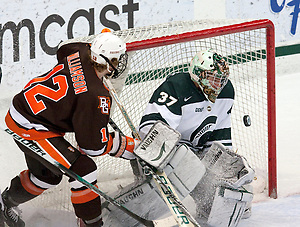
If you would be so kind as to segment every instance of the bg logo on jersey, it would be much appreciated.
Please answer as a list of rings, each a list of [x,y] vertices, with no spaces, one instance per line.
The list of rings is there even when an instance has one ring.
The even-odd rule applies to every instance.
[[[104,114],[108,115],[111,107],[111,102],[109,97],[103,96],[98,96],[99,100],[99,104],[98,108],[101,109],[101,113]]]

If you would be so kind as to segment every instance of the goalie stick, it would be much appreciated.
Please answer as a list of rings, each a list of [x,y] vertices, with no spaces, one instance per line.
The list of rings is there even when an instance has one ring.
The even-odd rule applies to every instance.
[[[151,172],[151,173],[156,184],[169,209],[177,223],[180,226],[190,227],[194,225],[200,227],[200,225],[183,205],[180,201],[178,197],[175,193],[175,190],[164,172],[160,172],[156,171],[156,172],[149,166],[147,166]],[[116,102],[125,119],[133,134],[135,138],[141,140],[141,138],[137,131],[126,110],[124,106],[120,101],[116,91],[108,78],[104,76],[103,81],[108,88],[111,95]],[[110,123],[114,129],[119,127],[110,119]],[[117,130],[121,131],[120,129]]]
[[[93,185],[88,182],[74,172],[64,166],[51,157],[51,156],[42,150],[37,144],[32,141],[31,141],[24,139],[9,129],[4,129],[0,126],[1,129],[13,137],[13,139],[19,142],[44,159],[61,170],[66,176],[71,177],[78,181],[97,194],[101,196],[110,203],[116,206],[116,207],[124,212],[142,224],[149,227],[153,227],[158,225],[160,221],[161,220],[148,220],[142,217],[141,217],[129,210],[124,206],[119,203],[114,199],[100,190],[100,189]]]

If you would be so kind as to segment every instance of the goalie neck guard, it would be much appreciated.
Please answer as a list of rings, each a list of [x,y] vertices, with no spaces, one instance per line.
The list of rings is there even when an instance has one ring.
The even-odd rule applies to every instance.
[[[124,41],[117,36],[113,34],[110,32],[105,32],[96,36],[91,45],[91,58],[95,63],[100,64],[106,64],[107,66],[108,71],[110,71],[109,68],[110,65],[114,70],[111,75],[112,78],[116,78],[120,76],[121,73],[123,73],[127,66],[127,62],[128,58],[126,51],[126,45]],[[116,68],[111,61],[114,58],[118,60],[118,64]]]
[[[228,65],[223,57],[215,52],[209,50],[205,50],[207,51],[202,51],[196,54],[192,60],[190,64],[189,72],[192,80],[199,86],[205,96],[210,102],[214,103],[217,97],[220,93],[223,88],[226,84],[228,80],[229,74],[229,69]]]

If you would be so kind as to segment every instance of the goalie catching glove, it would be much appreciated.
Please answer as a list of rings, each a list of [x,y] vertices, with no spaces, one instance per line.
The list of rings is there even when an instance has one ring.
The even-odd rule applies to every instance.
[[[119,132],[115,131],[115,132],[110,133],[107,148],[107,153],[112,156],[116,157],[120,157],[122,158],[132,160],[130,159],[135,159],[136,157],[133,153],[135,147],[138,145],[139,141],[121,134]]]

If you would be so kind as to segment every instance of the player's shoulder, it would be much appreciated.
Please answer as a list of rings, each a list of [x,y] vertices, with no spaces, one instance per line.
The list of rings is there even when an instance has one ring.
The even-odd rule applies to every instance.
[[[63,45],[60,46],[57,52],[57,59],[59,60],[64,58],[70,55],[78,52],[80,55],[84,55],[84,56],[88,54],[88,50],[90,49],[90,45],[89,43],[75,42],[70,42],[72,43],[67,43]]]
[[[222,90],[218,97],[221,98],[229,98],[234,99],[235,93],[233,85],[231,81],[230,80],[229,78],[228,81],[224,88]]]
[[[171,74],[166,77],[166,82],[177,84],[175,83],[182,83],[182,82],[190,80],[190,77],[188,72],[180,72],[172,74]]]
[[[177,90],[181,88],[186,88],[186,87],[191,85],[191,80],[189,74],[190,73],[184,72],[178,72],[180,73],[175,73],[168,76],[163,84],[165,84],[167,86],[171,86],[175,88]]]

